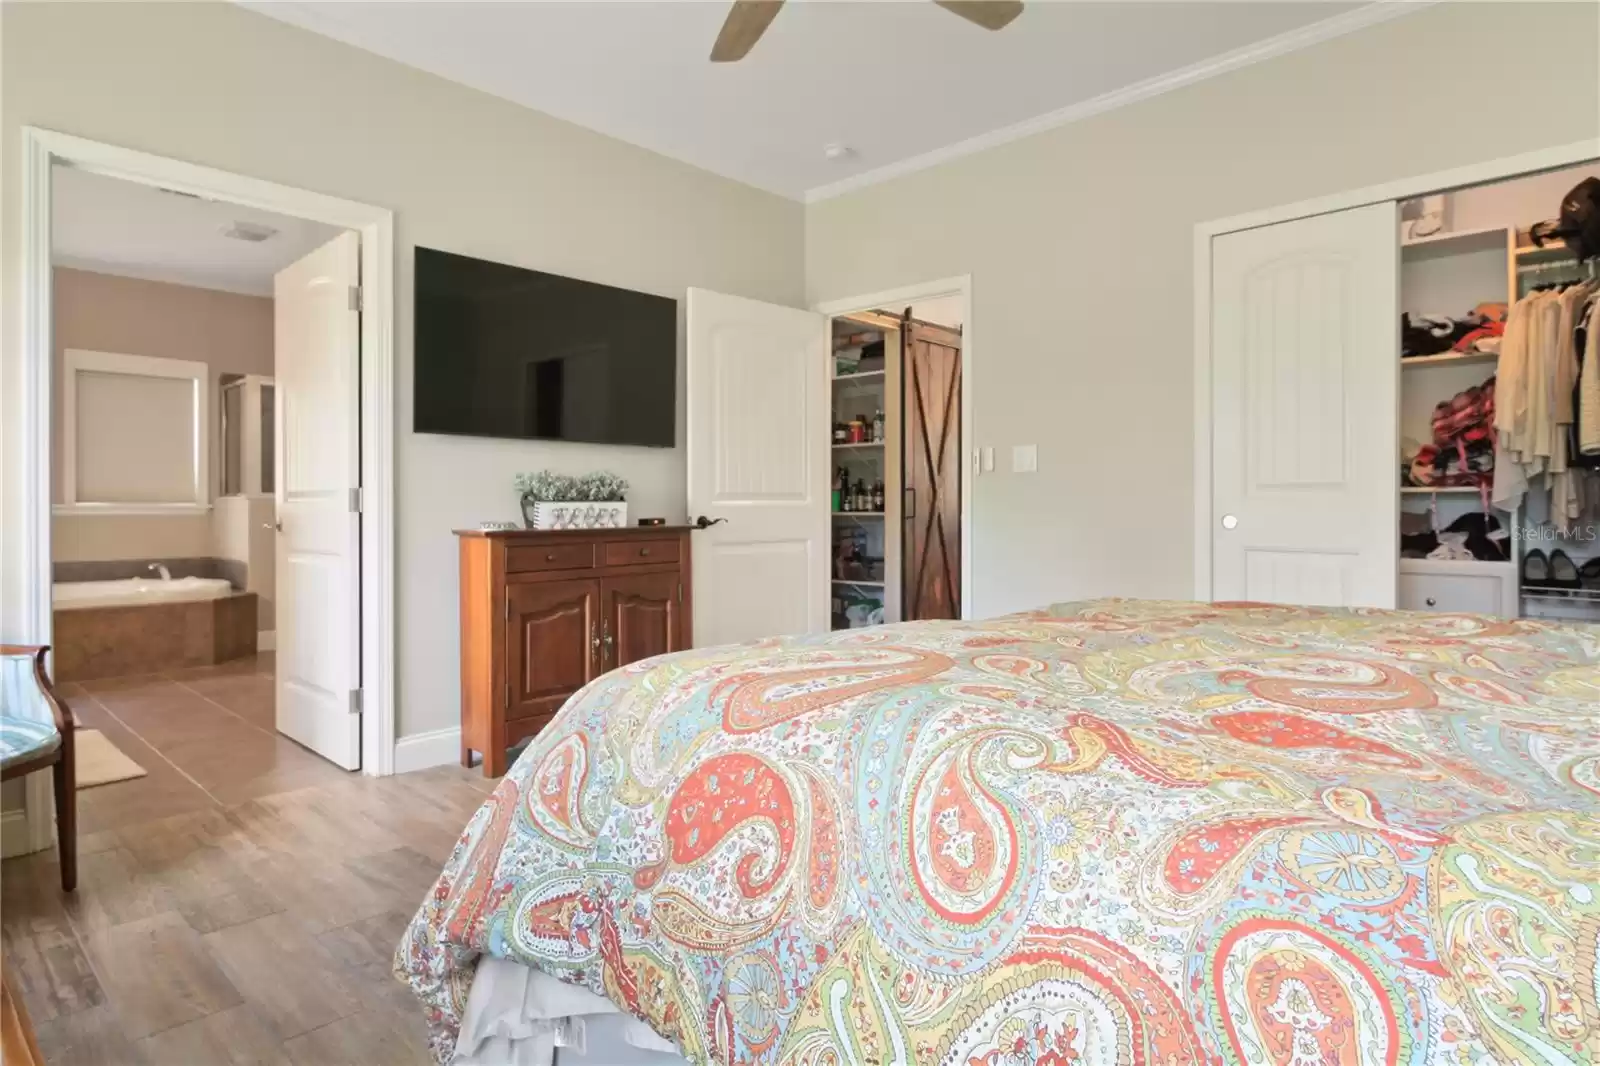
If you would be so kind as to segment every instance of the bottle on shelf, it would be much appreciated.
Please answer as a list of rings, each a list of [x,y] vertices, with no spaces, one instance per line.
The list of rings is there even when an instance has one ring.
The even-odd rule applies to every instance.
[[[885,439],[885,417],[882,409],[878,409],[875,413],[872,421],[871,438],[873,442],[882,443]]]
[[[831,509],[837,513],[841,508],[843,489],[843,467],[835,471],[832,484]]]
[[[874,482],[871,497],[871,509],[877,512],[883,512],[885,508],[885,489],[881,479]]]
[[[864,512],[870,512],[872,509],[870,501],[870,493],[864,478],[857,482],[857,494],[856,498],[857,510]]]

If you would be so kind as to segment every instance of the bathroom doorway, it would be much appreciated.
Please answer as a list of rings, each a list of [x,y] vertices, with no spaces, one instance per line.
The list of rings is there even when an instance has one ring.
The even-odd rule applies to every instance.
[[[53,670],[83,728],[100,733],[111,782],[79,793],[80,807],[176,808],[232,802],[354,770],[388,773],[393,743],[387,684],[389,626],[360,629],[364,596],[390,593],[389,417],[367,417],[377,385],[389,396],[391,270],[371,268],[390,239],[389,213],[30,129],[30,219],[48,204],[47,244],[35,225],[26,236],[32,306],[48,309],[49,331],[27,330],[36,408],[46,426],[33,436],[43,498],[28,526],[33,638],[53,645]],[[287,382],[314,429],[285,428],[282,407]],[[29,837],[48,837],[31,814],[41,805],[29,787]],[[362,705],[380,711],[363,736]],[[364,260],[370,269],[365,311],[360,288]],[[343,473],[350,488],[328,484]]]

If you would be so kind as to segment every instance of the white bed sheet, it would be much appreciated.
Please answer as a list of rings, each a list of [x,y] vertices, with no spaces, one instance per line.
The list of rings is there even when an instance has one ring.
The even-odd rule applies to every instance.
[[[663,1039],[641,1021],[622,1013],[604,998],[510,960],[485,957],[478,962],[452,1066],[550,1066],[558,1049],[561,1066],[687,1066],[674,1045]]]

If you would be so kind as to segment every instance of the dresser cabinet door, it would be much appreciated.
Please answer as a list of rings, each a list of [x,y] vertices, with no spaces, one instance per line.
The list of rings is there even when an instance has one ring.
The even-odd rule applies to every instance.
[[[551,714],[558,710],[568,697],[596,675],[596,639],[599,635],[600,583],[594,579],[507,585],[507,648],[506,665],[507,695],[506,720],[513,720]]]
[[[602,584],[607,637],[604,667],[609,670],[652,656],[681,649],[681,582],[678,572],[668,572],[609,578]]]

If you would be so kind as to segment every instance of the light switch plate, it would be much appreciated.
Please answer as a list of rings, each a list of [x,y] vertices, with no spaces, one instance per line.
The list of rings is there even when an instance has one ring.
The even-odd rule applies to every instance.
[[[1027,444],[1029,445],[1015,445],[1012,449],[1012,471],[1018,473],[1029,473],[1037,471],[1037,445]]]

